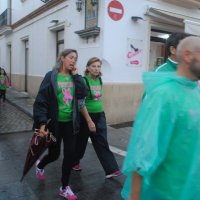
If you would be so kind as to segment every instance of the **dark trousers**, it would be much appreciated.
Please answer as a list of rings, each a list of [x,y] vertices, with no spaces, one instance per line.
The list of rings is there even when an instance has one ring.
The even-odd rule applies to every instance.
[[[72,122],[59,122],[58,125],[58,129],[56,135],[57,136],[56,139],[57,139],[56,143],[50,146],[48,150],[48,154],[44,156],[40,163],[39,162],[38,168],[43,169],[47,164],[52,162],[58,159],[60,154],[62,139],[64,145],[63,152],[64,156],[62,166],[62,177],[61,179],[63,188],[69,185],[69,180],[72,168],[75,163],[74,161],[75,157],[75,153],[76,141],[77,136],[75,135],[73,135],[73,126]]]
[[[107,128],[105,115],[104,111],[100,113],[90,113],[90,115],[92,119],[96,126],[96,133],[92,133],[90,132],[87,124],[83,117],[81,115],[80,132],[77,137],[76,154],[76,164],[78,164],[81,158],[82,159],[83,158],[86,148],[88,140],[89,136],[90,137],[94,148],[100,162],[106,174],[110,174],[118,170],[119,170],[119,168],[114,156],[109,147],[107,140]]]
[[[0,90],[0,99],[3,98],[3,102],[5,102],[6,94],[6,90]]]

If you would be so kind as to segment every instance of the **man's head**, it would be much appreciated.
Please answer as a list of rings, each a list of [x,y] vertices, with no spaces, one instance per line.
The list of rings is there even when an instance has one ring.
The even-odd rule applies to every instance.
[[[184,33],[180,33],[176,32],[178,33],[172,33],[166,41],[166,52],[165,50],[166,54],[165,57],[168,58],[168,57],[175,61],[176,61],[176,50],[178,43],[179,45],[180,40],[181,40],[189,36],[190,36],[190,34]]]
[[[200,37],[193,36],[189,36],[181,41],[177,47],[177,59],[180,65],[178,68],[178,74],[186,77],[192,80],[200,80]]]

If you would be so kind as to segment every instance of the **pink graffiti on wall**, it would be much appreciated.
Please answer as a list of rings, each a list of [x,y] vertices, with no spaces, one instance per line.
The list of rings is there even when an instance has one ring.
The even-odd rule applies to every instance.
[[[127,53],[127,58],[128,58],[131,65],[139,65],[140,63],[140,61],[139,60],[134,58],[136,56],[141,54],[142,50],[138,48],[135,48],[131,43],[130,46],[132,50]]]

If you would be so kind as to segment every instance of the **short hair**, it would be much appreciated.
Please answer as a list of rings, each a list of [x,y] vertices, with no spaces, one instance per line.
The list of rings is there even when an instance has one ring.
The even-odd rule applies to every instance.
[[[89,59],[86,66],[86,69],[84,73],[86,76],[89,72],[87,68],[88,67],[92,64],[96,62],[100,62],[101,66],[102,65],[102,61],[97,57],[93,57]],[[99,75],[100,76],[103,74],[100,72]]]
[[[180,40],[181,40],[189,36],[191,36],[191,34],[185,33],[175,32],[177,33],[172,33],[166,41],[165,48],[165,59],[167,59],[170,55],[171,57],[170,47],[173,46],[176,50],[178,43],[179,45]]]

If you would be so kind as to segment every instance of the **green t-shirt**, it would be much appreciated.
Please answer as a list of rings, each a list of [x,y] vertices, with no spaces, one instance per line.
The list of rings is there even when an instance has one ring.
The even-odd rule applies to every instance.
[[[0,75],[0,90],[6,90],[6,77],[4,75]]]
[[[68,76],[62,74],[58,74],[57,77],[57,89],[58,107],[58,121],[64,122],[71,121],[72,121],[72,107],[74,92],[74,87],[71,75],[66,75]]]
[[[99,78],[95,79],[95,80],[86,75],[85,77],[87,80],[89,84],[91,93],[90,91],[87,96],[86,98],[86,102],[85,100],[86,107],[89,113],[96,113],[103,112],[103,108],[102,95],[102,86]],[[86,84],[87,86],[87,83]]]

